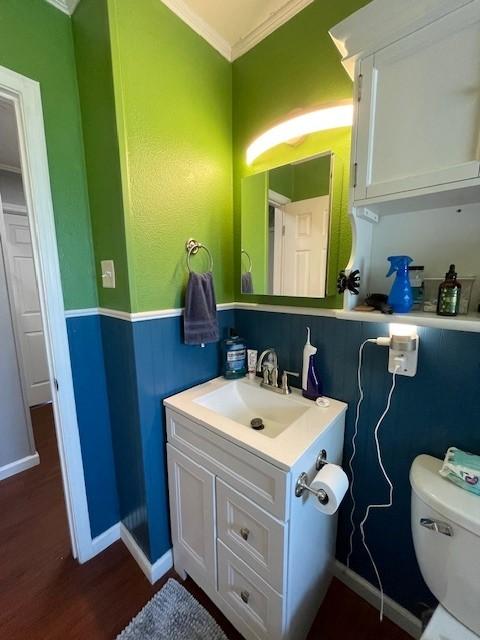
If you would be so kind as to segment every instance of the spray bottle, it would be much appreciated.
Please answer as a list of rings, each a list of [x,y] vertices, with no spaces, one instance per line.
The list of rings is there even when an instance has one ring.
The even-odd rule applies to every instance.
[[[394,313],[407,313],[412,309],[413,303],[413,294],[409,278],[408,266],[412,262],[412,258],[405,256],[391,256],[387,258],[390,262],[390,269],[386,277],[390,276],[396,271],[396,277],[391,289],[388,299],[388,302],[392,308]]]
[[[317,352],[317,348],[310,343],[310,327],[307,327],[307,340],[304,347],[303,354],[302,385],[302,392],[304,397],[314,401],[323,395],[322,383],[315,369],[314,357]]]

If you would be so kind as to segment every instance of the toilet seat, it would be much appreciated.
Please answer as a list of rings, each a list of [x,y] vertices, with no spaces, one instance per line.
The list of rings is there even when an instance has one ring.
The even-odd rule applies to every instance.
[[[420,640],[480,640],[480,637],[464,626],[439,604],[435,611],[426,629],[422,635]]]

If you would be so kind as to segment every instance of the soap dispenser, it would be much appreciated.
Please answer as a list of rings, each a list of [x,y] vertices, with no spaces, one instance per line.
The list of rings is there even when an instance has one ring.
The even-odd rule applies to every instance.
[[[310,343],[310,327],[307,327],[307,340],[304,347],[303,354],[302,385],[302,392],[304,397],[314,401],[323,395],[322,383],[315,369],[315,355],[317,352],[317,348]]]

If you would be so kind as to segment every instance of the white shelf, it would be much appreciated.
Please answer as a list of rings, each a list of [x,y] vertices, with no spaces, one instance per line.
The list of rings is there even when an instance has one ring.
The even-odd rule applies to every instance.
[[[471,313],[467,315],[460,315],[453,317],[444,317],[431,313],[416,311],[405,314],[383,314],[377,311],[371,311],[339,310],[335,313],[338,319],[350,320],[366,322],[391,323],[404,324],[443,329],[471,332],[480,332],[480,313]]]

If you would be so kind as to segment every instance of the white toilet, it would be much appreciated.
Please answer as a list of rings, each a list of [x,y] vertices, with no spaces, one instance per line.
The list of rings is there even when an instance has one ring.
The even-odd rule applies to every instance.
[[[422,640],[479,640],[480,636],[480,497],[463,490],[439,475],[442,461],[427,455],[420,455],[414,460],[410,472],[410,481],[412,489],[411,510],[411,521],[414,544],[418,563],[425,582],[440,603],[422,636]]]

